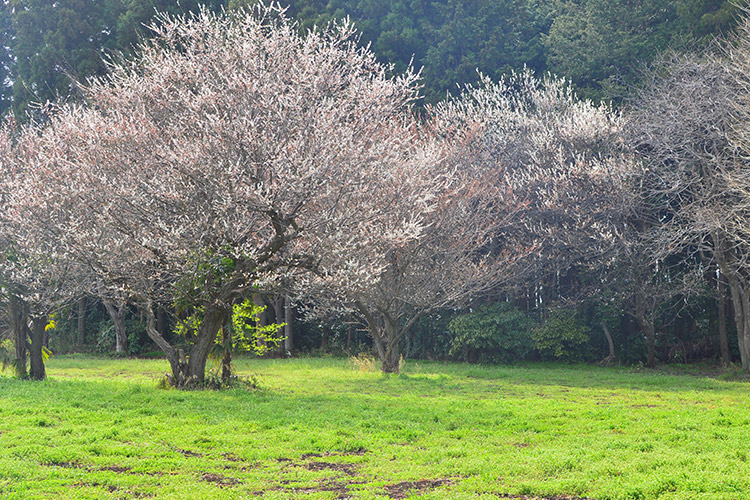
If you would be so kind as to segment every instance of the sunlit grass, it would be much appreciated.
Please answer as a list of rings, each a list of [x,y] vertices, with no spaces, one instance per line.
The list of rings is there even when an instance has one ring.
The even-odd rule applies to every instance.
[[[557,495],[601,499],[750,499],[750,384],[695,376],[577,366],[528,365],[504,367],[408,362],[403,377],[361,372],[344,359],[241,360],[236,363],[240,373],[261,375],[261,391],[232,390],[223,392],[159,390],[156,381],[168,368],[166,361],[57,357],[50,360],[48,381],[37,383],[0,377],[0,498],[343,498],[402,498],[411,494],[423,498],[498,498],[498,494],[545,498]]]

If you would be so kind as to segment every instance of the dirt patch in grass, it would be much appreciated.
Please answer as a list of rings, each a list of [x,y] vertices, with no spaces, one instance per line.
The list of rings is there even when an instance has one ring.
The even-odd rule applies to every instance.
[[[82,466],[80,463],[74,462],[63,461],[63,462],[62,462],[55,461],[44,464],[45,465],[53,467],[68,468],[81,468]]]
[[[105,471],[109,471],[117,473],[131,473],[132,469],[132,467],[124,466],[112,465],[114,466],[108,466],[102,467],[98,470]]]
[[[138,472],[133,471],[131,466],[112,465],[100,467],[85,466],[76,462],[51,462],[53,463],[43,464],[51,467],[70,468],[80,469],[87,472],[112,472],[120,474],[156,476],[177,475],[177,472],[164,472],[160,471]]]
[[[202,458],[204,455],[200,453],[189,450],[187,450],[179,448],[173,448],[173,449],[181,454],[186,457],[191,458],[191,457],[198,458]]]
[[[385,486],[384,488],[388,496],[393,499],[404,499],[416,493],[419,494],[439,487],[453,484],[453,480],[445,478],[446,479],[423,480],[402,482]]]
[[[201,477],[202,481],[213,483],[220,487],[226,487],[233,486],[237,485],[241,483],[238,479],[229,477],[214,473],[204,473]]]
[[[78,482],[71,485],[71,487],[78,488],[85,488],[89,487],[98,488],[103,488],[111,493],[120,492],[120,495],[124,494],[125,496],[120,498],[153,498],[157,495],[153,493],[139,491],[125,490],[113,485],[105,485],[98,482]]]
[[[119,488],[113,485],[104,485],[100,483],[96,482],[79,482],[72,485],[74,487],[80,488],[85,487],[100,487],[105,489],[112,493],[118,490]]]
[[[312,471],[333,470],[344,473],[348,475],[355,475],[355,465],[353,464],[340,463],[320,462],[312,462],[305,464],[301,464],[297,465]]]
[[[305,460],[312,458],[320,458],[328,456],[360,456],[369,453],[367,449],[361,447],[354,450],[346,451],[332,451],[313,453],[306,453],[301,455],[300,459]]]
[[[326,492],[336,494],[335,498],[339,500],[352,498],[352,496],[348,489],[350,486],[355,485],[365,484],[365,481],[355,481],[345,482],[327,479],[329,480],[320,480],[318,486],[312,487],[301,487],[303,488],[289,487],[283,488],[283,491],[290,493],[310,495],[310,494]],[[263,492],[255,492],[259,494]]]
[[[289,458],[276,458],[276,462],[288,464],[284,467],[300,467],[312,471],[317,471],[332,470],[352,476],[356,475],[356,464],[348,463],[340,463],[321,461],[315,461],[310,459],[337,456],[357,456],[366,454],[369,451],[363,448],[349,451],[337,451],[306,453],[301,455],[299,461]],[[307,461],[306,463],[300,461]]]

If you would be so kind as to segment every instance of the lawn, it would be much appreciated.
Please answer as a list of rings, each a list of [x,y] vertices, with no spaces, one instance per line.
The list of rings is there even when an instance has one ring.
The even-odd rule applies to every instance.
[[[239,360],[239,373],[260,375],[261,390],[183,391],[157,389],[157,377],[168,369],[165,361],[100,359],[88,357],[54,357],[48,363],[49,380],[39,383],[0,377],[0,498],[369,498],[712,499],[750,499],[750,382],[724,381],[697,374],[673,374],[624,368],[554,365],[488,367],[408,361],[402,377],[357,371],[346,359]]]

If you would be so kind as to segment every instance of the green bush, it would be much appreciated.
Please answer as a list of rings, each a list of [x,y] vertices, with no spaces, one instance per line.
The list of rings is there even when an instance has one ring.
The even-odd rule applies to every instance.
[[[513,308],[509,303],[498,303],[479,308],[475,311],[457,316],[449,322],[448,329],[453,335],[450,352],[451,356],[462,356],[467,362],[510,362],[525,358],[533,347],[529,331],[533,328],[533,321],[522,312]]]
[[[551,312],[543,324],[532,331],[531,336],[534,342],[534,346],[543,359],[549,359],[575,361],[583,358],[583,345],[588,342],[589,338],[586,325],[576,316],[576,311],[567,309],[558,309]]]

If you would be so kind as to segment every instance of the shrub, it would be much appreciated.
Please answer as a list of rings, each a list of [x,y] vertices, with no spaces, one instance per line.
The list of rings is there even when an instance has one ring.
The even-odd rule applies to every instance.
[[[589,341],[586,325],[576,316],[576,311],[567,309],[559,309],[551,312],[542,325],[533,330],[531,334],[535,347],[544,359],[550,359],[574,361],[582,359],[582,345]]]
[[[533,326],[533,321],[522,312],[505,303],[500,303],[481,307],[472,312],[457,316],[449,322],[448,329],[453,335],[450,352],[452,356],[463,356],[467,362],[511,362],[515,360],[522,359],[532,350],[532,342],[529,333]]]

